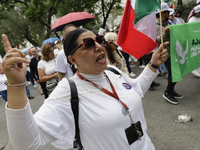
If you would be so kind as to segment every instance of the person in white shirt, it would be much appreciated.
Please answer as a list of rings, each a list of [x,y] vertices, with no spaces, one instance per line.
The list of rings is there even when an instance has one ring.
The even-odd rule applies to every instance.
[[[187,23],[189,20],[192,16],[194,12],[194,9],[192,9],[189,14],[187,19]],[[196,0],[196,6],[199,5],[200,5],[200,0]]]
[[[193,10],[194,10],[193,13],[192,17],[189,19],[188,23],[196,22],[200,22],[200,5],[198,5],[194,7]]]
[[[174,16],[174,21],[176,25],[185,23],[185,21],[181,18],[182,16],[182,11],[178,9],[175,9]]]
[[[70,78],[74,75],[74,71],[73,71],[74,69],[70,62],[69,63],[66,57],[62,46],[62,50],[58,53],[57,58],[57,62],[56,66],[55,71],[57,71],[59,75],[59,81],[63,79],[64,77],[68,79]],[[73,24],[69,24],[65,26],[63,30],[63,40],[64,38],[63,42],[64,41],[68,33],[76,29],[76,28]]]
[[[58,73],[55,71],[56,61],[54,53],[54,48],[52,44],[47,43],[43,45],[42,44],[41,53],[42,51],[42,56],[40,61],[38,63],[38,67],[37,65],[38,71],[38,73],[40,82],[47,82],[47,84],[55,80],[57,80]]]
[[[28,82],[28,84],[31,84],[31,82],[33,86],[36,87],[36,86],[32,77],[31,73],[30,72],[30,68],[28,63],[27,66],[27,72],[26,79]],[[31,51],[31,49],[28,49],[27,51],[27,55],[25,56],[29,59],[27,60],[31,60],[33,57]]]
[[[170,11],[167,23],[169,24],[167,25],[175,25],[176,24],[174,14],[174,10],[172,11]]]
[[[61,42],[57,40],[57,41],[54,42],[55,47],[54,52],[55,57],[57,57],[58,53],[61,51],[62,47],[60,43]]]
[[[71,78],[75,83],[78,89],[79,105],[79,119],[80,137],[85,150],[143,150],[156,150],[147,133],[147,128],[141,99],[148,89],[151,83],[158,74],[157,67],[168,59],[167,49],[162,50],[162,46],[165,47],[168,43],[163,44],[154,52],[150,62],[136,80],[130,78],[117,68],[113,66],[113,69],[117,70],[122,75],[118,75],[105,69],[107,68],[105,42],[104,38],[98,39],[93,32],[83,28],[79,28],[69,33],[66,38],[64,45],[66,56],[72,64],[77,66],[77,73]],[[37,112],[33,115],[31,110],[30,103],[26,100],[24,83],[25,79],[25,72],[26,68],[22,67],[23,63],[29,62],[21,51],[15,49],[11,49],[11,47],[6,36],[3,35],[4,46],[7,53],[3,61],[4,72],[8,78],[8,93],[10,94],[6,108],[7,126],[11,143],[16,150],[34,150],[39,149],[47,144],[52,143],[56,148],[63,149],[68,149],[73,147],[75,132],[74,118],[72,113],[70,101],[71,97],[69,84],[67,79],[63,78],[49,97]],[[135,135],[128,131],[129,127],[134,128],[133,122],[141,122],[140,129],[136,128]],[[133,135],[136,139],[135,141],[127,142],[133,138],[129,138],[129,134]],[[143,132],[143,135],[138,133]]]

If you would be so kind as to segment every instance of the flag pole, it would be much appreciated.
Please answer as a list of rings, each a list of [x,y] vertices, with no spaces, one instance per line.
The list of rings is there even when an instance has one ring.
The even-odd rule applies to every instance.
[[[162,25],[162,21],[161,10],[161,8],[159,12],[160,18],[160,26],[161,38],[161,44],[163,45],[163,38]],[[162,48],[163,51],[163,46]]]

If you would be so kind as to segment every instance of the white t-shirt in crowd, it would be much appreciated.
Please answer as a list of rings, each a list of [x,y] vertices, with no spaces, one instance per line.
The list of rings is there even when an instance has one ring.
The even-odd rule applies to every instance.
[[[49,61],[41,60],[38,62],[38,67],[36,68],[40,68],[45,70],[45,75],[51,75],[55,72],[56,60],[57,59],[53,59]]]
[[[63,49],[58,53],[57,58],[57,62],[55,70],[57,72],[65,73],[65,77],[68,79],[72,77],[74,75],[72,69],[70,68],[70,64],[68,62],[65,54]]]
[[[33,57],[34,56],[27,55],[25,56],[29,59],[27,60],[31,60]],[[31,72],[30,71],[30,67],[28,66],[27,66],[27,71]]]
[[[200,17],[198,18],[193,16],[189,19],[188,23],[196,22],[200,22]]]
[[[7,89],[7,87],[4,83],[7,79],[5,74],[0,74],[0,91],[8,90]]]
[[[174,20],[173,21],[176,25],[185,23],[185,22],[182,18],[174,17]]]
[[[144,135],[141,137],[141,141],[137,140],[129,146],[126,136],[125,129],[131,125],[131,121],[128,115],[122,114],[122,104],[116,99],[102,92],[89,82],[79,79],[76,75],[71,78],[76,84],[78,90],[79,104],[79,124],[81,140],[85,150],[155,150],[155,148],[151,141],[147,133],[147,128],[141,99],[148,89],[158,73],[155,73],[146,67],[137,79],[131,79],[124,73],[115,67],[120,72],[122,76],[114,74],[113,72],[107,70],[105,71],[112,83],[120,99],[129,107],[130,113],[134,122],[140,121]],[[65,150],[73,147],[73,144],[75,132],[74,118],[72,113],[70,100],[71,96],[70,88],[67,79],[64,78],[58,85],[34,116],[33,117],[29,102],[24,109],[18,110],[13,110],[6,107],[7,121],[9,122],[7,125],[11,142],[16,149],[32,149],[33,146],[35,150],[42,147],[46,144],[51,142],[56,148]],[[81,74],[91,81],[111,91],[110,85],[104,73],[96,75],[91,75]]]
[[[57,56],[57,54],[61,51],[59,49],[55,48],[54,51],[54,55]]]

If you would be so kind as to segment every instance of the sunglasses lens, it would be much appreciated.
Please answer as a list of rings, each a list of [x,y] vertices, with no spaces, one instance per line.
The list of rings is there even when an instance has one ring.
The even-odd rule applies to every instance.
[[[103,36],[98,36],[97,35],[96,40],[100,45],[105,46],[105,40]]]
[[[91,38],[87,38],[83,39],[84,44],[88,50],[90,50],[94,49],[95,45],[95,43],[93,39]]]

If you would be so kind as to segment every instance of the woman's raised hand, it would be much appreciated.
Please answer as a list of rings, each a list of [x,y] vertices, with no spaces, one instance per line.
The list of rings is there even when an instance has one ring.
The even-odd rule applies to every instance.
[[[151,63],[157,66],[158,66],[164,63],[168,58],[169,57],[168,50],[165,48],[164,47],[169,44],[169,42],[165,42],[165,44],[164,42],[162,46],[162,43],[159,48],[154,52],[151,59]]]
[[[2,64],[3,69],[5,74],[7,78],[7,82],[10,84],[20,84],[25,82],[26,70],[26,64],[24,63],[30,63],[30,60],[27,59],[25,54],[20,50],[16,48],[12,48],[8,39],[6,35],[3,34],[2,37],[5,50],[6,54],[3,59]]]

